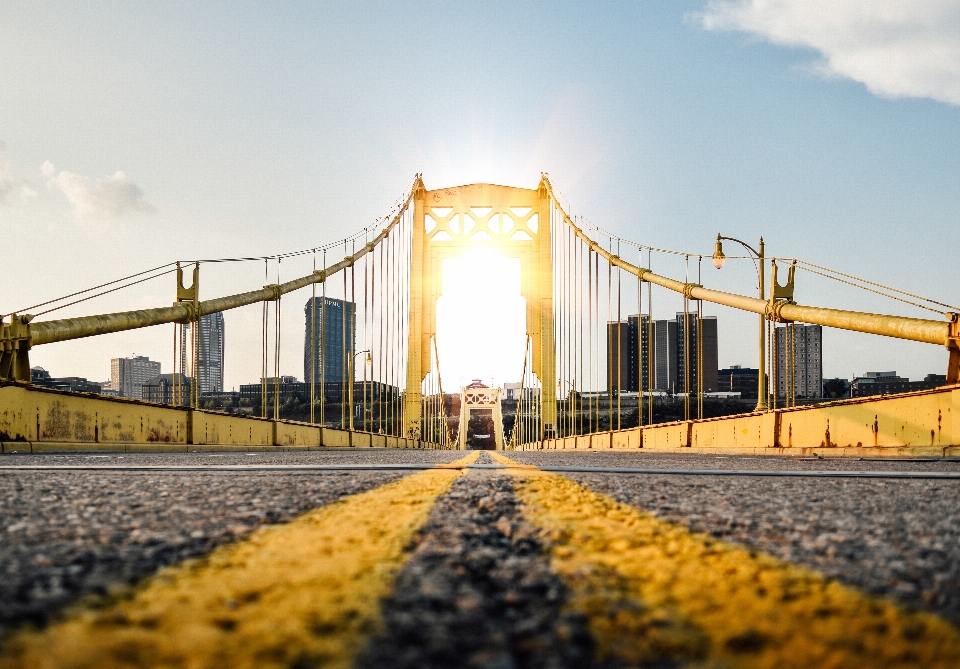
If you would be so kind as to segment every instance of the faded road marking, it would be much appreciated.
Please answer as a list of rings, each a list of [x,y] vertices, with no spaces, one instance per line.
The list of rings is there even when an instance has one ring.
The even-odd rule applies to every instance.
[[[263,529],[239,543],[216,550],[206,558],[163,570],[127,595],[100,608],[81,607],[65,620],[41,632],[23,631],[8,640],[0,657],[0,668],[169,667],[347,667],[379,624],[380,599],[390,591],[397,571],[407,557],[406,548],[426,519],[437,498],[448,490],[461,471],[439,468],[422,472],[307,513],[292,522]],[[459,462],[473,462],[475,453]]]
[[[564,477],[554,474],[512,470],[527,520],[544,529],[551,541],[552,566],[565,578],[572,593],[571,606],[587,615],[600,662],[616,659],[628,666],[651,666],[659,663],[688,662],[710,667],[955,667],[960,666],[960,632],[932,614],[909,612],[887,600],[869,596],[812,571],[745,548],[690,531],[592,491]],[[498,454],[498,461],[511,462]]]

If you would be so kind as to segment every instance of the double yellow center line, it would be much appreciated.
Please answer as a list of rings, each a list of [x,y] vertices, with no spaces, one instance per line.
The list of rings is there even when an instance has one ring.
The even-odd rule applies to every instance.
[[[773,557],[687,530],[590,490],[565,477],[520,465],[497,453],[493,455],[513,477],[526,520],[542,529],[553,567],[570,588],[569,608],[585,613],[596,647],[596,661],[630,667],[688,664],[701,667],[800,668],[893,667],[960,668],[960,632],[934,615],[909,611]],[[437,500],[478,456],[476,452],[451,466],[434,468],[310,512],[289,523],[262,529],[244,540],[216,550],[203,559],[165,569],[139,586],[95,606],[82,604],[44,631],[21,631],[8,640],[0,656],[0,669],[167,666],[184,668],[231,667],[351,666],[368,638],[380,629],[380,601],[389,593],[409,547]]]
[[[708,667],[806,668],[857,667],[960,667],[960,635],[955,628],[933,615],[908,611],[887,600],[872,597],[802,567],[668,523],[555,474],[511,469],[527,520],[545,531],[553,567],[571,588],[570,607],[586,614],[600,661],[616,658],[626,666],[651,666],[680,661]],[[506,465],[513,462],[498,453],[496,459]]]
[[[300,666],[349,667],[367,636],[378,628],[380,600],[389,592],[415,533],[424,523],[437,498],[446,492],[462,470],[437,467],[306,513],[290,523],[262,529],[241,542],[215,550],[206,558],[165,569],[131,592],[101,608],[80,605],[65,620],[41,632],[22,631],[9,641],[0,657],[1,669],[112,668],[145,666],[259,668]],[[478,455],[474,453],[455,464],[471,463]]]

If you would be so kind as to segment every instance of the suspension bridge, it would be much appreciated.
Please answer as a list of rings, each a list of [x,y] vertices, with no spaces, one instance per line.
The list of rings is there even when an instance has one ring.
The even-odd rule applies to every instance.
[[[337,244],[320,248],[322,259],[342,246],[346,257],[304,276],[225,297],[200,299],[201,266],[211,261],[192,262],[192,284],[186,287],[181,264],[165,266],[30,308],[48,311],[176,273],[176,303],[170,307],[42,321],[22,311],[7,315],[2,330],[0,443],[4,450],[90,448],[223,446],[308,447],[355,446],[463,448],[465,434],[443,389],[436,323],[443,261],[463,256],[470,249],[487,248],[520,261],[521,295],[525,302],[526,350],[518,374],[522,387],[508,438],[497,420],[498,442],[510,449],[644,448],[649,449],[717,449],[756,453],[814,453],[947,455],[960,441],[960,424],[953,426],[954,390],[960,368],[960,322],[948,305],[794,259],[766,258],[748,246],[759,265],[759,298],[713,290],[697,283],[660,276],[641,264],[645,247],[594,228],[594,236],[566,212],[545,175],[536,190],[481,184],[427,191],[419,175],[391,217]],[[174,366],[193,366],[200,343],[189,328],[204,316],[258,304],[263,308],[260,420],[200,410],[199,385],[174,374],[173,407],[49,392],[31,386],[30,351],[36,346],[173,323]],[[786,391],[780,399],[771,330],[778,323],[806,323],[931,344],[945,349],[946,387],[902,397],[846,401],[813,407],[796,407],[796,344],[786,329]],[[704,421],[702,304],[707,302],[759,315],[759,380],[757,412]],[[324,346],[316,346],[309,364],[309,421],[287,421],[280,417],[280,308],[284,295],[310,289],[311,321],[325,343],[329,337],[328,298],[336,294],[348,310],[339,320],[340,358],[331,360]],[[653,425],[653,286],[682,295],[688,326],[682,328],[680,391],[684,398],[683,421]],[[796,304],[792,298],[797,267],[938,312],[941,320],[902,317]],[[631,311],[644,315],[635,371],[611,365],[607,346],[622,350],[621,330],[609,328]],[[639,380],[636,397],[624,400],[622,376],[633,371]],[[358,381],[356,348],[366,355]],[[624,425],[624,412],[635,411],[635,425]],[[725,261],[719,236],[714,260]],[[621,254],[628,248],[636,255],[636,265]],[[312,249],[290,255],[318,254]]]
[[[952,501],[960,481],[960,327],[956,307],[802,260],[768,256],[745,244],[758,273],[758,297],[727,292],[652,272],[652,256],[661,252],[721,266],[728,259],[719,234],[713,256],[662,250],[623,239],[572,215],[545,174],[535,189],[482,184],[428,190],[419,175],[389,215],[342,241],[279,256],[179,261],[6,314],[0,335],[0,483],[6,502],[0,571],[0,667],[268,666],[273,667],[581,667],[585,666],[948,667],[960,666],[960,526]],[[175,369],[197,369],[201,318],[242,308],[261,310],[259,415],[243,415],[206,408],[198,383],[175,371],[168,403],[56,390],[31,384],[31,351],[42,345],[168,325]],[[526,334],[514,405],[504,410],[500,390],[475,383],[455,391],[442,377],[444,342],[436,336],[443,263],[483,247],[519,261]],[[943,350],[946,385],[913,393],[798,404],[795,324],[809,324],[929,344]],[[705,417],[704,302],[757,315],[757,405],[751,412]],[[337,357],[312,344],[304,354],[309,409],[294,421],[281,408],[281,306],[291,293],[306,294],[309,340],[340,339]],[[679,420],[656,422],[653,305],[668,293],[683,298]],[[895,316],[796,303],[794,285],[806,271],[937,313],[935,319]],[[52,312],[153,281],[175,281],[172,306],[54,319]],[[275,263],[276,281],[219,298],[201,294],[206,269],[220,262]],[[636,357],[613,365],[607,348],[623,349],[623,318],[637,318]],[[490,452],[470,451],[473,412],[490,415]],[[280,281],[281,261],[305,256],[319,266],[304,276]],[[636,393],[624,393],[626,375],[635,379]]]

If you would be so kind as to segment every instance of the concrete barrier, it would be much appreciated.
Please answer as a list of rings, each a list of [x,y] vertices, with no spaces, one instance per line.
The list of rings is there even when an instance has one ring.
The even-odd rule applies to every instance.
[[[201,411],[191,411],[191,439],[189,443],[193,445],[242,446],[253,446],[274,447],[274,422],[268,419],[239,417],[225,414]]]
[[[11,384],[0,387],[0,441],[5,444],[18,442],[35,443],[89,444],[94,449],[100,445],[114,447],[130,444],[185,445],[189,442],[190,411],[153,405],[135,400],[107,399],[97,395],[81,394]]]
[[[17,382],[2,382],[0,386],[0,452],[87,451],[169,451],[249,449],[256,450],[328,448],[345,447],[440,448],[439,444],[427,444],[404,438],[334,429],[303,422],[269,419],[155,404],[137,400],[48,389]]]

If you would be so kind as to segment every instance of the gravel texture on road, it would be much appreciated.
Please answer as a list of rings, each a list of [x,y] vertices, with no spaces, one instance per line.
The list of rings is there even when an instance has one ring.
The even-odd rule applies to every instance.
[[[448,494],[440,499],[421,532],[414,552],[400,574],[394,592],[383,604],[385,629],[372,640],[357,666],[370,669],[474,667],[494,669],[580,667],[590,666],[591,642],[584,615],[563,611],[567,588],[552,570],[535,528],[523,521],[510,475],[474,470],[459,479]],[[480,462],[490,462],[484,454]]]
[[[567,474],[570,478],[611,497],[697,531],[770,553],[792,563],[805,565],[838,580],[938,614],[960,625],[960,511],[953,502],[960,496],[960,481],[853,479],[625,475],[617,474]],[[507,453],[514,460],[535,465],[581,466],[585,465],[618,466],[760,469],[764,467],[801,468],[828,467],[909,469],[953,467],[956,463],[798,461],[775,458],[716,458],[712,456],[659,456],[627,454],[533,453]]]
[[[261,525],[285,522],[312,508],[401,478],[405,472],[240,473],[202,472],[0,472],[0,499],[5,507],[0,527],[0,635],[23,623],[45,624],[54,613],[85,595],[103,593],[112,586],[131,583],[165,566],[205,554],[218,546],[244,536]],[[204,459],[223,460],[205,455],[126,455],[124,461],[169,461],[172,457],[188,465]],[[368,459],[417,461],[425,453],[401,451],[384,455],[364,453]],[[311,453],[257,455],[273,464],[300,462]],[[53,463],[54,457],[39,455],[0,458],[4,462],[27,459]],[[332,459],[347,457],[356,462],[359,454],[321,454]],[[435,459],[443,462],[463,455],[449,453]],[[246,461],[243,455],[229,455],[231,459]]]
[[[546,450],[544,451],[504,452],[505,455],[519,462],[547,466],[577,466],[676,469],[712,469],[814,471],[843,471],[858,470],[881,471],[932,471],[951,472],[960,471],[960,460],[934,459],[872,459],[725,455],[671,454],[638,451],[582,450],[576,451]]]

